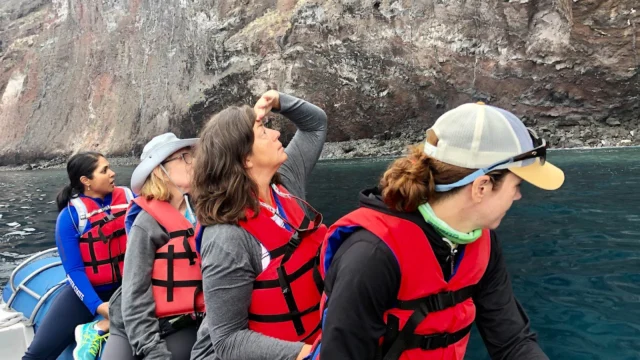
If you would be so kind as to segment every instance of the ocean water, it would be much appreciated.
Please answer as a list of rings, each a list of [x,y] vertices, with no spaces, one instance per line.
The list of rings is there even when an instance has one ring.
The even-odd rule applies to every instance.
[[[640,359],[640,160],[640,148],[623,149],[555,151],[549,155],[549,160],[564,169],[567,177],[565,185],[559,191],[547,192],[523,184],[523,199],[515,203],[498,231],[516,295],[527,311],[542,347],[551,359]],[[54,201],[56,192],[67,181],[64,169],[15,172],[0,172],[0,283],[4,284],[17,263],[34,252],[55,246],[53,235],[57,213]],[[307,189],[309,202],[323,213],[328,224],[356,207],[359,189],[375,185],[391,159],[327,161],[318,164]],[[489,359],[480,337],[474,329],[466,359],[474,360]],[[133,168],[116,168],[118,184],[127,184]]]

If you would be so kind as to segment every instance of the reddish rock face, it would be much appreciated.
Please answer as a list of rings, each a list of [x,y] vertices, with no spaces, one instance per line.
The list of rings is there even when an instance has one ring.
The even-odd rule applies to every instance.
[[[271,87],[303,97],[325,108],[330,118],[329,141],[366,138],[385,134],[421,132],[445,111],[465,102],[480,100],[509,109],[535,127],[543,128],[556,146],[577,146],[605,138],[612,142],[637,143],[630,130],[637,134],[639,119],[640,8],[634,0],[341,0],[179,0],[161,3],[143,0],[4,0],[0,2],[0,164],[14,164],[38,158],[61,157],[80,150],[96,150],[113,155],[129,155],[156,134],[171,130],[182,136],[193,136],[210,116],[227,105],[254,101],[261,92]],[[294,130],[279,121],[285,142]]]

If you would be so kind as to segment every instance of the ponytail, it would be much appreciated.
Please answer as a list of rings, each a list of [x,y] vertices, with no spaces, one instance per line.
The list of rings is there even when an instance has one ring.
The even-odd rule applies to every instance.
[[[56,198],[56,202],[58,210],[59,211],[60,211],[66,207],[71,199],[73,195],[73,189],[70,184],[68,184],[63,187],[58,193]]]
[[[102,154],[95,152],[82,152],[72,156],[67,163],[67,172],[70,183],[64,186],[57,195],[56,200],[58,211],[62,211],[68,204],[72,198],[84,192],[84,186],[80,180],[80,178],[84,176],[89,179],[93,179],[93,173],[97,167],[99,159],[104,156]]]
[[[463,188],[458,188],[445,192],[435,192],[435,184],[448,184],[453,183],[476,171],[473,169],[469,169],[444,163],[425,154],[422,145],[415,145],[410,147],[408,156],[395,160],[384,173],[379,184],[383,199],[387,206],[398,211],[411,212],[416,210],[421,205],[427,202],[434,202],[456,193]],[[434,145],[438,142],[436,136],[428,133],[427,140]]]
[[[428,199],[432,199],[436,196],[435,187],[435,181],[431,162],[435,161],[422,152],[421,146],[416,146],[410,149],[410,154],[406,157],[395,160],[384,173],[380,181],[380,187],[384,201],[388,206],[396,210],[409,212],[414,211],[422,204],[426,203]]]

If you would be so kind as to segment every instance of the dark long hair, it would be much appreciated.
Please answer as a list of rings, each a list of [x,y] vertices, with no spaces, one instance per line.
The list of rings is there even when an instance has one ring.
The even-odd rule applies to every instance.
[[[82,152],[72,156],[67,163],[67,172],[70,183],[64,186],[57,195],[56,201],[59,212],[67,206],[72,197],[76,196],[84,191],[84,186],[79,179],[84,176],[92,180],[93,176],[93,172],[97,169],[99,159],[104,156],[97,152]]]
[[[249,175],[245,166],[245,160],[251,153],[254,140],[254,132],[253,127],[257,116],[252,107],[245,106],[231,106],[214,115],[206,124],[200,133],[198,142],[196,146],[191,192],[193,196],[195,211],[198,219],[202,225],[225,224],[234,224],[241,220],[246,219],[246,210],[251,209],[257,216],[259,209],[258,190],[257,185]],[[276,173],[271,181],[277,184],[281,183],[279,174]]]
[[[245,105],[228,107],[212,117],[201,131],[195,154],[194,171],[192,182],[192,192],[194,196],[195,211],[199,221],[204,225],[209,225],[223,223],[233,223],[245,218],[245,209],[250,208],[257,212],[259,204],[256,198],[257,186],[251,179],[244,166],[245,159],[251,152],[254,139],[253,127],[256,116],[254,110],[250,107]]]

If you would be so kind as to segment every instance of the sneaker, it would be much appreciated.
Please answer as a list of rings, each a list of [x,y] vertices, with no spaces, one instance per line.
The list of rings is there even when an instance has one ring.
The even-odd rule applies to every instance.
[[[79,325],[75,328],[75,336],[76,346],[73,352],[73,356],[74,360],[95,360],[101,352],[103,343],[110,334],[96,328],[97,321],[95,321],[90,323]]]

